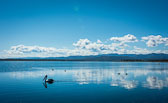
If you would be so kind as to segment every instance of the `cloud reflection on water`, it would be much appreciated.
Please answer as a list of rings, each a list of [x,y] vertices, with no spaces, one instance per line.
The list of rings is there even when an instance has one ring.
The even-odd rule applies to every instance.
[[[163,79],[161,79],[157,77],[153,76],[148,76],[150,77],[147,77],[145,84],[144,82],[144,87],[146,87],[152,89],[162,89],[164,87],[168,87],[168,77],[167,77]]]
[[[161,89],[165,87],[168,87],[168,70],[162,70],[136,69],[135,70],[131,69],[123,70],[125,69],[73,69],[65,71],[66,70],[60,69],[54,69],[53,71],[48,69],[42,69],[38,71],[34,71],[16,72],[11,72],[9,73],[11,77],[16,79],[35,78],[43,78],[45,74],[46,74],[54,79],[56,78],[64,81],[66,81],[68,77],[68,81],[74,81],[77,83],[82,84],[80,85],[87,84],[95,83],[98,84],[108,84],[111,86],[123,87],[123,88],[127,89],[131,89],[135,88],[139,86],[146,88],[153,89]]]

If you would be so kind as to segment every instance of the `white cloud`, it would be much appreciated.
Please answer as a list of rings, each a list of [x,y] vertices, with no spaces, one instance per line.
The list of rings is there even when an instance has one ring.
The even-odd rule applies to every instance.
[[[75,43],[72,44],[79,49],[88,50],[92,51],[93,52],[100,52],[106,50],[112,50],[113,52],[114,48],[114,47],[111,46],[113,45],[107,45],[100,43],[92,42],[87,39],[81,39]]]
[[[6,57],[59,57],[64,56],[62,57],[68,56],[72,56],[79,55],[83,56],[92,55],[105,54],[116,53],[121,54],[126,53],[124,47],[128,46],[127,45],[120,43],[105,44],[98,42],[100,43],[94,42],[89,41],[91,40],[85,39],[80,39],[80,40],[72,44],[76,47],[73,49],[59,49],[52,47],[33,46],[28,46],[22,45],[12,46],[9,50],[5,50],[6,54]]]
[[[160,35],[155,36],[153,35],[149,35],[151,36],[143,37],[142,36],[142,41],[147,41],[146,44],[148,47],[154,47],[159,45],[160,44],[165,44],[165,46],[168,46],[168,38],[164,38]]]
[[[60,49],[52,47],[33,46],[28,46],[22,45],[12,46],[9,50],[5,50],[5,52],[0,52],[0,56],[1,58],[10,57],[58,57],[75,56],[79,55],[82,56],[93,55],[106,54],[110,54],[114,53],[121,54],[140,54],[159,53],[163,53],[168,54],[168,50],[164,49],[165,50],[149,50],[145,48],[136,47],[133,43],[132,45],[134,46],[133,48],[126,44],[128,42],[136,42],[138,41],[135,36],[129,34],[122,37],[112,37],[111,40],[115,41],[119,41],[119,43],[105,43],[99,40],[98,40],[95,42],[93,42],[87,39],[79,39],[77,42],[73,43],[74,48],[72,49]],[[157,45],[164,42],[165,43],[167,43],[167,44],[164,45],[168,45],[168,41],[167,38],[163,38],[160,36],[150,36],[146,37],[142,37],[143,40],[146,40],[151,41],[151,38],[154,39],[155,43],[156,44],[153,44],[149,42],[150,46],[153,45]],[[160,38],[159,40],[155,38]]]
[[[91,42],[90,40],[86,39],[81,39],[75,43],[72,44],[76,47],[76,50],[77,48],[80,52],[80,50],[89,51],[95,54],[95,55],[100,54],[106,54],[115,53],[122,54],[126,53],[125,47],[128,47],[128,45],[123,43],[117,43],[107,44],[103,44],[101,41],[101,44],[99,40],[99,44],[97,40],[97,42]]]
[[[134,46],[134,49],[132,50],[130,50],[130,54],[148,54],[153,52],[149,50],[148,50],[145,48],[141,48]]]
[[[97,43],[102,43],[102,40],[101,42],[98,38]]]
[[[130,42],[138,42],[137,38],[133,35],[129,34],[126,35],[122,37],[111,37],[110,40],[113,41],[118,41],[123,43]]]
[[[70,51],[67,49],[57,49],[52,47],[48,47],[34,46],[16,45],[18,46],[13,46],[9,49],[11,50],[6,50],[6,51],[8,54],[8,56],[13,57],[33,57],[31,56],[35,57],[33,56],[37,57],[41,57],[56,56],[65,56],[65,55],[67,56],[66,52]]]
[[[16,46],[12,46],[10,51],[7,52],[10,53],[20,53],[18,54],[28,53],[39,52],[37,53],[42,52],[51,52],[57,50],[54,48],[49,47],[51,48],[49,48],[37,46],[26,46],[22,45],[18,45]]]
[[[91,43],[90,40],[86,39],[80,39],[80,40],[76,42],[78,43],[73,43],[73,45],[82,49],[86,48],[86,45],[89,45]]]

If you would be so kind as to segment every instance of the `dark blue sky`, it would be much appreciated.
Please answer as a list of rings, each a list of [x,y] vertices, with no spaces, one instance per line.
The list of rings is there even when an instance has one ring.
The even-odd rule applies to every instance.
[[[168,32],[168,5],[167,7],[168,1],[166,0],[0,0],[0,42],[1,40],[0,50],[8,49],[14,45],[36,45],[48,47],[65,48],[63,47],[73,48],[72,44],[82,38],[86,38],[92,41],[96,41],[98,39],[105,41],[111,37],[115,36],[120,37],[128,34],[132,34],[139,39],[143,36],[154,35],[160,35],[167,38]]]

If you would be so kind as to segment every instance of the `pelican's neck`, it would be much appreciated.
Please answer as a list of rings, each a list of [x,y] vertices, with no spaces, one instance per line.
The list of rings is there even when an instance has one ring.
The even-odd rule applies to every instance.
[[[45,83],[47,80],[47,76],[44,77]]]

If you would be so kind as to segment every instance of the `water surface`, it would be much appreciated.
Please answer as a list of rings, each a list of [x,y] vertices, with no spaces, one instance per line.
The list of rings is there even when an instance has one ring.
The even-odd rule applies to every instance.
[[[28,61],[24,62],[20,61],[0,61],[0,103],[38,103],[36,102],[43,103],[79,103],[140,103],[168,103],[168,63],[148,62],[60,62],[56,61],[56,62],[47,61],[35,62]],[[48,77],[55,80],[55,82],[51,84],[45,83],[42,80],[47,73]]]

